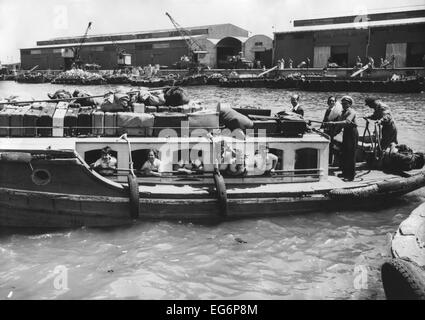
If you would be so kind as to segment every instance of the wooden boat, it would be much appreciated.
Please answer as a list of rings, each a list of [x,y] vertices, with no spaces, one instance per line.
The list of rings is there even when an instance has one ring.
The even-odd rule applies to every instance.
[[[381,269],[383,286],[388,299],[416,299],[425,300],[425,202],[412,212],[409,217],[402,222],[392,238],[391,245],[391,252],[393,259],[384,263]]]
[[[227,175],[216,170],[217,163],[212,160],[215,143],[206,137],[136,137],[123,140],[116,137],[86,138],[2,138],[0,153],[0,225],[20,227],[46,227],[111,226],[129,224],[138,219],[162,219],[181,220],[216,219],[220,220],[264,216],[281,215],[338,208],[370,206],[425,186],[425,172],[417,170],[403,177],[372,170],[362,170],[357,173],[358,179],[348,182],[328,173],[328,138],[316,133],[308,133],[301,137],[267,137],[247,136],[243,140],[228,136],[220,138],[244,154],[254,154],[255,150],[266,145],[279,157],[277,171],[270,175],[259,173],[247,165],[247,174],[240,176]],[[172,170],[176,155],[183,150],[203,153],[205,168],[202,174],[181,175]],[[108,146],[117,153],[118,169],[116,175],[105,177],[90,168],[89,164],[94,161],[104,146]],[[162,163],[162,175],[157,177],[132,175],[130,169],[133,162],[136,169],[141,167],[150,148],[159,150]]]

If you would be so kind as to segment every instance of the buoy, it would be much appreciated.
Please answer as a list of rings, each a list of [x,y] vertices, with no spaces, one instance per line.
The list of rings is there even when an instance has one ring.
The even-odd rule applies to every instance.
[[[228,210],[227,197],[227,193],[225,184],[223,176],[218,172],[215,172],[213,176],[214,178],[215,186],[217,194],[217,198],[219,203],[219,212],[220,216],[225,217],[227,216]]]
[[[137,219],[139,216],[140,209],[139,208],[139,188],[137,180],[137,178],[131,174],[130,173],[127,177],[129,190],[129,197],[130,203],[129,201],[130,207],[130,215],[132,219]]]

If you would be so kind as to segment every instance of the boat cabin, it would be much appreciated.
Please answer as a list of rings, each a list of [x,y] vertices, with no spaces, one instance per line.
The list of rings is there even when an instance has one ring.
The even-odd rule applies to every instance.
[[[256,183],[309,182],[319,181],[327,178],[328,170],[329,140],[325,137],[316,133],[308,133],[300,137],[252,137],[248,136],[243,140],[225,136],[216,137],[211,140],[207,137],[198,137],[140,138],[136,137],[125,140],[110,137],[75,139],[75,150],[89,165],[99,159],[103,148],[108,147],[112,150],[111,154],[117,159],[117,168],[116,173],[107,177],[118,182],[126,182],[131,162],[140,183],[167,183],[179,181],[187,183],[192,177],[195,184],[205,178],[211,177],[216,167],[221,171],[227,183],[232,182]],[[160,161],[159,176],[144,175],[140,170],[148,158],[149,150],[156,150],[156,156]],[[225,148],[233,151],[233,163],[242,165],[244,169],[243,174],[233,174],[225,168],[230,164],[221,156]],[[202,164],[202,170],[187,174],[183,174],[177,170],[178,165],[193,163],[197,158]],[[260,167],[257,160],[262,157],[266,163],[267,152],[276,156],[277,162],[273,171],[268,170],[267,165]]]

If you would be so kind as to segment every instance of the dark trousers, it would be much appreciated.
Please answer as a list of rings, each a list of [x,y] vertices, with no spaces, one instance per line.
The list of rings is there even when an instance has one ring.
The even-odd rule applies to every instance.
[[[342,145],[342,151],[341,149],[342,157],[341,166],[343,177],[347,179],[354,179],[355,175],[356,153],[357,146],[358,142],[358,132],[357,127],[348,128],[344,128]]]

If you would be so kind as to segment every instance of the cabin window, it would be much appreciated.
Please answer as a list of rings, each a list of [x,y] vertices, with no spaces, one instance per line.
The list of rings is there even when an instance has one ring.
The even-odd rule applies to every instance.
[[[318,165],[318,150],[313,148],[304,148],[296,150],[295,157],[295,174],[314,174],[317,172],[314,170],[310,170],[313,169],[317,169]],[[299,169],[311,169],[309,170],[301,170]]]
[[[146,149],[141,149],[132,151],[131,155],[132,153],[133,166],[135,170],[140,170],[145,163],[148,159],[148,155],[150,151],[150,150],[154,150],[156,154],[158,159],[161,160],[161,155],[159,151],[157,149],[153,148],[148,148]]]
[[[102,149],[98,149],[94,150],[86,151],[84,154],[84,159],[86,163],[90,165],[91,164],[95,163],[102,155]],[[117,151],[112,150],[110,154],[118,160],[118,155]]]

